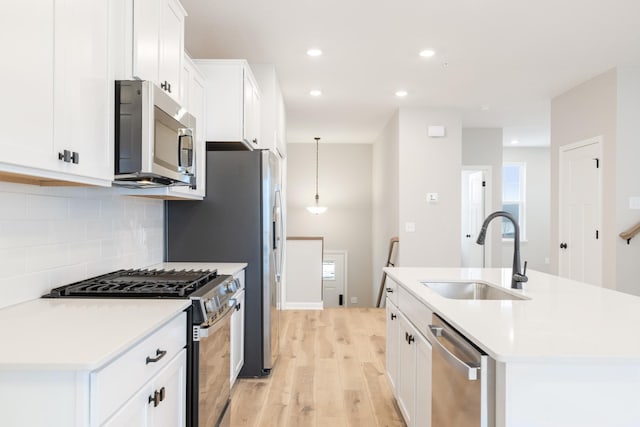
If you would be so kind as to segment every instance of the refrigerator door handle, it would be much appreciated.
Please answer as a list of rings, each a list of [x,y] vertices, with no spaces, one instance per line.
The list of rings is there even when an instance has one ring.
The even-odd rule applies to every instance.
[[[283,232],[283,214],[281,193],[280,189],[276,189],[275,194],[277,206],[276,209],[277,218],[279,222],[279,227],[275,227],[275,220],[274,223],[274,228],[278,231],[274,233],[274,239],[276,240],[274,248],[277,248],[278,259],[276,263],[277,264],[276,271],[276,277],[279,282],[282,274],[283,266],[283,241],[281,233]]]

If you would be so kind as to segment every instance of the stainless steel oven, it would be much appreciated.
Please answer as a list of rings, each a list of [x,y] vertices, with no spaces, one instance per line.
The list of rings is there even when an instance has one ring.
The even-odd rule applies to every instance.
[[[236,300],[232,297],[218,312],[214,319],[209,319],[197,326],[193,326],[194,354],[194,367],[197,366],[197,383],[191,386],[197,389],[197,420],[193,419],[192,426],[204,427],[221,426],[230,427],[230,411],[228,407],[230,402],[230,334],[231,316],[235,308]]]

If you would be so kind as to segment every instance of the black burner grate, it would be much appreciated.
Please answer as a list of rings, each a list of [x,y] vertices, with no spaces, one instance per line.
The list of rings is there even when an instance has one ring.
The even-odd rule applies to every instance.
[[[209,270],[143,270],[121,270],[53,289],[49,296],[56,297],[156,297],[183,298],[205,285],[217,276],[217,272]]]

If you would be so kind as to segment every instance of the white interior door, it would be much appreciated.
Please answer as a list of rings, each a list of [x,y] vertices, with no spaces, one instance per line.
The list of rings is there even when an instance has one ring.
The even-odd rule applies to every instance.
[[[559,260],[559,274],[564,277],[602,286],[602,278],[601,210],[601,173],[602,169],[601,154],[601,143],[599,139],[593,139],[561,148],[560,155],[560,190],[559,195],[560,199]]]
[[[346,269],[347,256],[346,251],[325,251],[323,257],[323,304],[324,308],[335,307],[344,307],[347,305],[346,300]]]
[[[485,172],[481,170],[463,170],[461,182],[462,184],[461,193],[462,197],[461,204],[461,216],[462,222],[461,227],[461,259],[462,267],[466,268],[475,267],[485,267],[485,246],[476,244],[476,240],[485,216],[485,191],[486,187]]]

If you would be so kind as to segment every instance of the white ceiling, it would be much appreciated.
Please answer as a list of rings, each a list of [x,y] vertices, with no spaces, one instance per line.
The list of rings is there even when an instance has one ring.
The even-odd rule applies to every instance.
[[[277,69],[287,108],[288,142],[313,142],[313,136],[320,136],[324,142],[372,142],[398,107],[431,107],[460,109],[465,127],[505,127],[505,138],[532,141],[528,145],[548,144],[549,106],[551,98],[598,74],[619,65],[640,65],[640,0],[237,0],[181,0],[189,14],[186,21],[186,48],[194,58],[243,58],[255,63],[274,63]],[[431,47],[438,53],[430,59],[418,57],[418,51]],[[316,58],[307,57],[306,50],[312,47],[322,48],[324,55]],[[406,89],[410,94],[401,100],[393,95],[397,89]],[[323,95],[317,98],[309,96],[310,89],[322,89]]]

